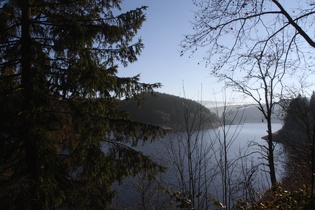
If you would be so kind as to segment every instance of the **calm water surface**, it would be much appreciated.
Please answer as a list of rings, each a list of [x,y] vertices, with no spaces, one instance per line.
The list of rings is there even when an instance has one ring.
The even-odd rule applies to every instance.
[[[242,161],[242,164],[252,165],[263,163],[260,152],[261,148],[254,144],[266,145],[265,141],[260,138],[267,135],[267,127],[265,123],[246,123],[242,125],[232,125],[226,128],[228,129],[227,140],[234,140],[229,150],[229,158],[233,159],[237,157],[242,153],[252,154]],[[118,192],[117,203],[123,208],[140,205],[141,201],[139,199],[140,195],[139,192],[146,186],[141,186],[143,180],[136,180],[131,178],[126,180],[122,185],[116,185],[115,188]],[[171,160],[167,160],[168,156],[165,146],[169,140],[169,136],[166,137],[155,142],[146,144],[145,146],[136,148],[145,154],[150,156],[157,161],[161,162],[163,164],[167,164],[171,162]],[[264,171],[269,169],[262,166],[261,165],[255,179],[255,189],[262,192],[270,186],[268,174]],[[285,155],[283,152],[281,144],[276,144],[275,157],[278,180],[285,174],[282,165],[285,159]],[[204,143],[208,143],[218,141],[217,139],[222,137],[222,128],[214,129],[203,131],[203,139]],[[167,187],[172,186],[176,186],[177,182],[176,175],[172,173],[170,169],[162,176],[164,180],[166,178]],[[214,180],[215,184],[213,190],[213,195],[220,199],[220,175]],[[279,123],[274,123],[272,127],[274,132],[281,129],[282,125]],[[210,167],[214,167],[216,160],[210,160],[208,165],[214,164]],[[213,148],[218,147],[218,143],[214,143]],[[250,147],[247,145],[253,145]],[[245,164],[244,161],[248,161]]]

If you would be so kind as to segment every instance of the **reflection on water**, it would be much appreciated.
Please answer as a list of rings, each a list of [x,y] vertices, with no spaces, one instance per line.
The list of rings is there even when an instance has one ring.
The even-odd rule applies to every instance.
[[[251,186],[255,192],[262,193],[270,187],[269,177],[267,172],[266,161],[262,158],[261,149],[258,145],[266,145],[266,142],[260,138],[266,135],[267,126],[263,123],[246,123],[242,125],[230,125],[227,130],[227,141],[234,141],[229,145],[228,154],[228,159],[231,165],[227,173],[231,179],[229,183],[239,187],[235,191],[233,187],[234,199],[238,196],[244,196],[245,189],[241,189],[247,184],[244,180],[248,178],[249,173],[253,173],[253,168],[256,167],[252,177],[250,177]],[[152,202],[146,205],[155,206],[157,210],[162,208],[163,204],[162,200],[166,200],[170,197],[161,191],[149,192],[155,189],[162,187],[180,190],[178,171],[174,163],[181,161],[186,167],[187,163],[179,154],[179,150],[185,151],[184,145],[177,144],[177,150],[170,150],[170,143],[176,143],[178,136],[173,133],[153,143],[149,143],[142,147],[138,147],[137,149],[150,156],[155,160],[168,167],[168,171],[164,174],[158,175],[159,182],[154,182],[148,183],[139,177],[138,179],[130,178],[126,179],[122,185],[116,185],[115,189],[119,192],[114,206],[123,209],[127,207],[134,209],[138,208],[145,202]],[[202,145],[201,149],[210,148],[206,156],[208,157],[207,164],[208,172],[212,177],[208,194],[221,201],[225,199],[221,193],[226,189],[222,187],[223,183],[222,176],[223,176],[222,167],[222,148],[219,140],[223,141],[223,131],[221,127],[216,129],[203,131],[199,138],[202,138]],[[277,173],[277,178],[280,179],[284,173],[282,165],[285,158],[281,144],[276,144],[275,153],[275,157]],[[278,130],[283,126],[279,123],[274,123],[272,127],[274,132]],[[183,134],[181,138],[186,138]],[[177,151],[175,155],[171,153]],[[184,173],[184,176],[188,175]]]

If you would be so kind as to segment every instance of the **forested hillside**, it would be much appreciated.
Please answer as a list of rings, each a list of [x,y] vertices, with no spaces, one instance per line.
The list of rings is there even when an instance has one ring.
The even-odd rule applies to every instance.
[[[276,133],[275,138],[276,141],[286,144],[288,146],[301,147],[309,145],[310,138],[313,134],[314,118],[314,112],[315,108],[314,97],[314,93],[311,98],[304,97],[300,96],[289,101],[286,101],[283,105],[286,114],[284,118],[284,124],[281,130]]]
[[[202,105],[192,100],[187,99],[167,94],[161,93],[155,93],[154,95],[148,94],[144,94],[145,103],[138,107],[134,99],[127,100],[121,101],[120,105],[120,109],[130,111],[130,116],[132,120],[160,126],[164,128],[174,129],[178,130],[183,129],[185,125],[195,125],[192,127],[201,128],[203,129],[217,127],[219,124],[219,120],[218,116]]]

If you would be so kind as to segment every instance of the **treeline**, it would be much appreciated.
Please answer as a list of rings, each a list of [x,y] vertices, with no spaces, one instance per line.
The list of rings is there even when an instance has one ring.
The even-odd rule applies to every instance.
[[[192,127],[194,123],[198,128],[206,129],[218,127],[220,123],[219,117],[208,109],[199,103],[195,101],[163,93],[155,92],[153,95],[148,93],[143,94],[144,103],[140,104],[140,108],[134,98],[127,100],[121,101],[120,105],[120,109],[128,111],[132,120],[154,125],[160,126],[167,129],[171,129],[180,130],[185,129],[186,123],[188,123],[188,127]]]
[[[288,100],[284,100],[280,103],[285,113],[284,122],[282,129],[275,135],[275,141],[285,144],[287,146],[301,147],[305,147],[309,146],[309,142],[310,138],[313,134],[314,130],[315,108],[315,97],[314,92],[311,98],[303,97],[300,95],[294,99]]]

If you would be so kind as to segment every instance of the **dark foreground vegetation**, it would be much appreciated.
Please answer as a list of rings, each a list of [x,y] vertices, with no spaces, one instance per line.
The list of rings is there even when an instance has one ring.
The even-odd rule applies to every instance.
[[[126,12],[120,12],[120,0],[75,0],[57,1],[25,0],[21,1],[11,0],[2,0],[0,4],[0,171],[0,209],[105,209],[109,207],[114,196],[112,184],[121,181],[127,176],[143,172],[149,177],[165,169],[149,158],[127,146],[127,142],[133,145],[160,137],[163,133],[162,129],[129,120],[127,113],[118,109],[119,99],[132,97],[145,92],[153,92],[154,88],[160,87],[160,83],[144,84],[139,82],[139,76],[123,78],[117,76],[118,66],[135,62],[143,49],[143,41],[134,39],[145,20],[145,6]]]

